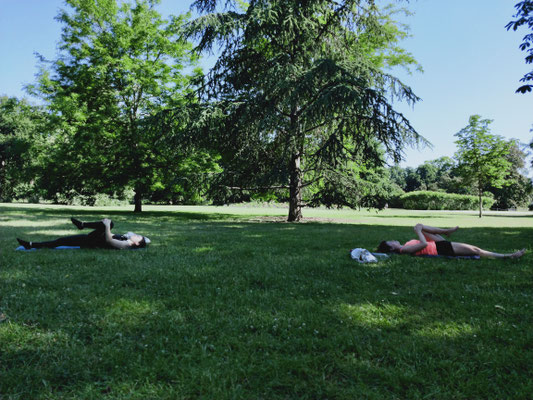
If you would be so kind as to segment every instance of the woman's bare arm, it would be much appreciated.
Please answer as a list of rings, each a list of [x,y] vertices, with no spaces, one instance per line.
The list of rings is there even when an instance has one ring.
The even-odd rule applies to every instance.
[[[418,251],[422,250],[427,247],[427,241],[425,236],[424,235],[423,230],[423,226],[422,224],[419,224],[415,225],[414,230],[418,237],[419,243],[412,245],[404,246],[400,249],[402,253],[411,254],[417,253]]]
[[[106,242],[113,247],[118,249],[122,249],[129,248],[130,246],[128,242],[115,239],[112,236],[110,225],[111,224],[111,220],[106,218],[101,221],[104,223],[105,227],[105,234]]]

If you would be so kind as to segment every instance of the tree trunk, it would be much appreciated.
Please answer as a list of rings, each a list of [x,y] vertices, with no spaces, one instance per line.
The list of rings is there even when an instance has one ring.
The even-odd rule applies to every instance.
[[[479,191],[479,218],[482,218],[482,210],[483,206],[482,193],[483,192]]]
[[[293,155],[290,161],[289,169],[290,173],[290,190],[289,209],[288,222],[299,222],[302,217],[301,205],[302,189],[302,172],[300,166],[301,161],[301,157],[300,153],[298,153]]]
[[[139,190],[137,190],[135,191],[134,200],[134,206],[135,204],[134,212],[142,212],[142,198],[141,194]]]

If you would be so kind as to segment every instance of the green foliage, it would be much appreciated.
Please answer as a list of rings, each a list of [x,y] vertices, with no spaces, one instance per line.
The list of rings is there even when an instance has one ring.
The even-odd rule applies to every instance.
[[[533,183],[525,171],[527,153],[522,149],[524,145],[522,145],[516,140],[512,140],[508,142],[509,146],[509,152],[505,157],[511,164],[505,179],[508,184],[500,187],[490,187],[488,190],[494,194],[496,201],[494,207],[501,209],[505,209],[523,207],[527,207],[533,199]]]
[[[111,195],[100,193],[88,195],[83,195],[73,190],[67,192],[63,191],[55,194],[55,203],[63,205],[80,206],[93,206],[97,207],[110,206],[125,206],[133,203],[134,194],[133,190],[125,190],[119,194],[115,193]]]
[[[136,210],[140,211],[141,201],[167,170],[177,168],[183,156],[173,147],[172,132],[164,130],[150,119],[164,108],[180,107],[186,102],[188,79],[181,71],[193,61],[188,51],[191,46],[180,39],[185,17],[172,17],[166,22],[155,9],[156,0],[137,0],[132,4],[115,0],[66,0],[69,10],[62,10],[57,18],[63,25],[62,39],[59,45],[60,56],[42,69],[37,84],[29,89],[47,101],[52,114],[49,131],[54,133],[41,184],[50,195],[76,193],[82,196],[119,193],[131,187],[135,190]]]
[[[458,241],[482,245],[494,251],[509,252],[531,244],[531,217],[486,217],[482,222],[470,213],[407,212],[401,211],[370,212],[309,210],[309,215],[329,219],[342,214],[344,223],[309,223],[292,226],[282,223],[257,223],[257,218],[274,212],[281,217],[286,210],[236,208],[148,207],[140,216],[124,209],[0,206],[0,394],[7,399],[261,399],[527,399],[532,392],[531,253],[520,260],[449,260],[394,256],[379,264],[359,265],[348,257],[348,250],[356,246],[372,249],[383,239],[407,240],[413,237],[412,227],[416,222],[437,221],[444,226],[463,226],[453,237]],[[117,232],[132,231],[144,233],[152,239],[149,249],[133,251],[94,250],[13,252],[17,236],[44,239],[75,229],[68,219],[73,214],[88,220],[111,216]]]
[[[509,22],[506,26],[507,30],[512,29],[515,31],[524,25],[531,33],[525,35],[522,42],[519,47],[522,51],[526,51],[527,55],[525,59],[527,64],[533,64],[533,0],[526,0],[518,2],[515,6],[517,13],[513,16],[518,19]],[[516,92],[521,93],[531,92],[533,89],[533,84],[525,84],[518,88]],[[521,81],[522,82],[529,82],[533,81],[533,71],[532,71],[525,74]]]
[[[164,204],[204,204],[208,202],[207,196],[213,175],[219,174],[221,170],[218,164],[219,156],[202,150],[193,149],[189,154],[183,154],[179,164],[173,169],[162,170],[160,175],[154,180],[150,189],[149,200],[155,204],[159,203]]]
[[[490,134],[489,124],[493,121],[485,119],[483,121],[479,115],[472,115],[469,120],[469,125],[456,134],[458,138],[456,142],[458,149],[454,156],[458,164],[457,171],[463,180],[463,185],[470,185],[477,191],[479,198],[479,216],[482,217],[482,203],[481,198],[482,194],[489,186],[497,188],[507,185],[509,183],[504,179],[508,174],[511,164],[506,157],[509,153],[510,144],[499,136]]]
[[[411,90],[394,77],[383,72],[383,68],[396,64],[408,66],[416,62],[396,46],[404,31],[393,21],[390,10],[379,10],[372,1],[344,0],[338,4],[324,0],[309,2],[278,0],[266,2],[250,2],[247,8],[234,1],[196,0],[193,5],[201,12],[208,13],[193,21],[189,27],[190,36],[198,38],[197,52],[208,51],[218,44],[221,48],[221,56],[201,87],[206,109],[213,111],[207,120],[205,130],[210,137],[212,145],[221,150],[223,172],[217,182],[219,193],[230,197],[233,190],[263,191],[269,188],[289,190],[289,221],[300,220],[305,187],[316,183],[323,193],[334,187],[339,196],[330,197],[327,192],[313,198],[323,199],[326,204],[367,198],[365,193],[347,193],[361,184],[352,180],[359,174],[353,171],[352,164],[364,168],[371,164],[378,165],[383,162],[383,150],[394,159],[400,160],[403,147],[423,141],[405,118],[394,110],[391,99],[403,99],[412,104],[418,100]],[[222,2],[225,10],[216,9]],[[338,193],[344,187],[348,188],[346,192]]]
[[[416,168],[393,166],[388,169],[391,182],[406,192],[421,191],[427,190],[447,193],[468,194],[477,194],[477,189],[469,186],[464,186],[463,180],[458,174],[458,170],[455,160],[448,157],[442,157],[435,160],[427,161]],[[507,141],[509,153],[504,157],[512,164],[505,178],[506,184],[499,187],[487,186],[485,190],[494,196],[493,208],[504,209],[523,207],[527,207],[532,199],[532,183],[525,170],[526,160],[527,155],[522,145],[515,140]],[[401,203],[391,201],[389,205],[395,204],[392,207],[401,207]]]
[[[456,173],[456,168],[455,161],[448,157],[440,157],[438,159],[427,161],[415,168],[410,167],[402,168],[396,165],[389,168],[390,179],[397,185],[405,191],[410,192],[420,190],[455,192],[459,191],[459,179]]]
[[[23,199],[31,197],[34,189],[33,181],[38,163],[38,153],[43,141],[43,136],[42,132],[44,119],[44,114],[41,108],[32,106],[25,101],[14,98],[0,97],[0,202],[6,202],[15,199]]]
[[[479,198],[475,196],[438,192],[425,191],[416,191],[412,192],[406,193],[399,197],[399,203],[402,208],[412,210],[475,210],[479,208]],[[486,209],[490,209],[495,202],[492,197],[484,196],[482,197],[483,207]]]
[[[320,180],[306,188],[303,195],[303,198],[307,206],[318,206],[323,205],[329,208],[334,206],[341,207],[359,207],[376,208],[381,209],[393,203],[395,199],[403,193],[401,189],[389,179],[389,175],[384,167],[362,162],[361,162],[350,162],[341,168],[342,173],[331,170],[324,171]]]

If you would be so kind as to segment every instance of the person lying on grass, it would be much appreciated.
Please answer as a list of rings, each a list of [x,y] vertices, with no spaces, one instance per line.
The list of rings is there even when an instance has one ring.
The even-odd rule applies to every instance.
[[[111,234],[111,230],[114,225],[112,221],[106,218],[100,221],[94,222],[83,222],[74,218],[71,218],[72,223],[80,230],[85,228],[94,229],[88,234],[83,234],[61,237],[51,241],[37,242],[27,241],[17,238],[17,240],[25,249],[38,248],[54,248],[60,246],[67,246],[87,248],[133,249],[146,247],[150,241],[146,237],[130,232],[124,235]]]
[[[416,224],[414,228],[419,240],[411,240],[402,245],[397,241],[392,240],[388,241],[382,241],[379,245],[377,251],[383,253],[388,253],[409,254],[417,256],[428,255],[437,256],[435,255],[448,256],[477,256],[489,258],[519,258],[527,251],[523,249],[514,253],[504,254],[488,251],[467,243],[451,242],[444,239],[441,235],[450,235],[456,231],[459,227],[450,228],[446,229],[433,227],[421,224]]]

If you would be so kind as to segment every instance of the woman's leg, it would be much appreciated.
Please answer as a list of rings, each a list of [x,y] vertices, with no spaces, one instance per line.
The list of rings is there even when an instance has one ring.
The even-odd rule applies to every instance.
[[[478,255],[485,258],[518,258],[522,256],[527,250],[523,249],[514,253],[509,253],[505,254],[488,251],[472,245],[464,243],[452,242],[451,243],[456,256],[471,256]]]
[[[436,241],[441,241],[446,240],[440,235],[450,235],[460,228],[457,226],[453,228],[441,228],[424,225],[422,225],[422,232],[426,238],[428,240],[438,242]]]

